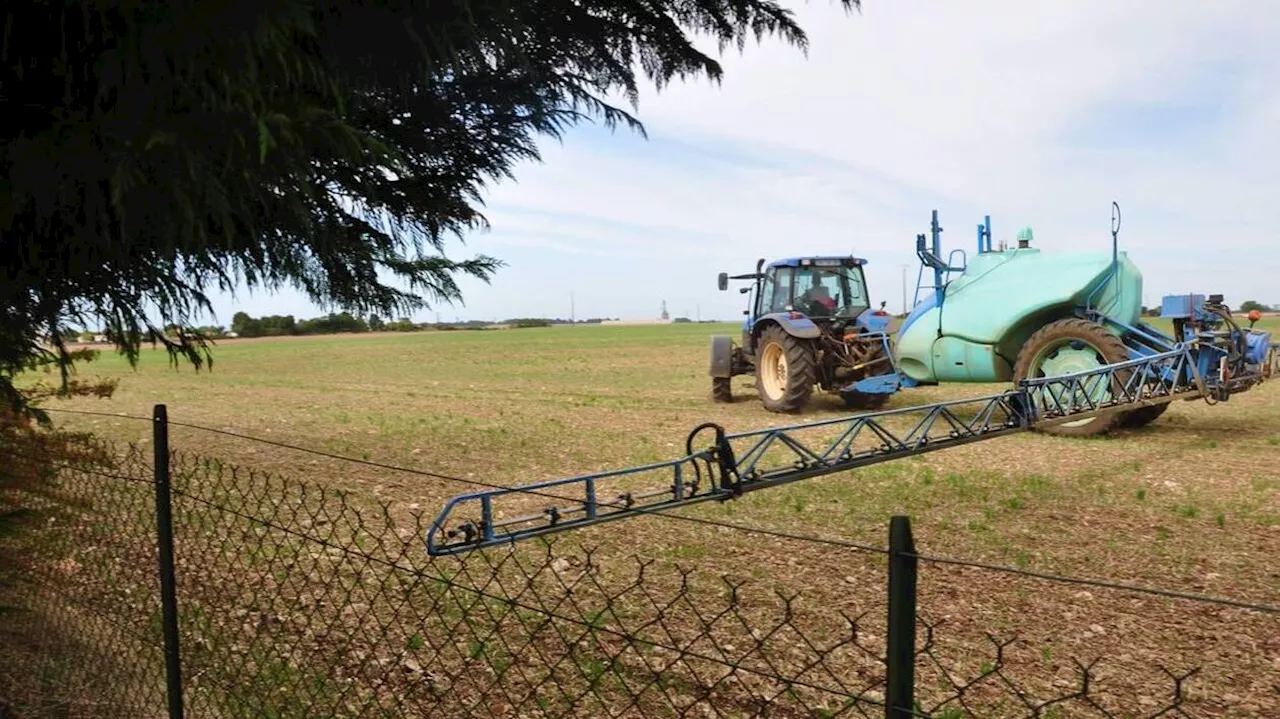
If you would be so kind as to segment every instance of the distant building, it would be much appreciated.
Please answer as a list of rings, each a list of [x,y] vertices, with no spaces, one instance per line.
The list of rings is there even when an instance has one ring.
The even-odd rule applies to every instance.
[[[599,324],[606,325],[657,325],[670,324],[673,322],[669,319],[619,319],[615,320],[604,320]]]

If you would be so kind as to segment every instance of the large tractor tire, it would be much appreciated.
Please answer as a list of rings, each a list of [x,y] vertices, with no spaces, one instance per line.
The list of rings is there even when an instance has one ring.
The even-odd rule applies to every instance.
[[[1028,339],[1019,352],[1015,363],[1013,380],[1015,385],[1023,379],[1066,375],[1128,360],[1128,351],[1119,338],[1095,323],[1075,318],[1070,318],[1049,323],[1037,331]],[[1121,424],[1129,412],[1114,412],[1108,414],[1042,428],[1038,431],[1059,436],[1092,436],[1105,434]],[[1106,395],[1100,394],[1094,401],[1106,399]]]
[[[712,379],[712,401],[718,403],[733,403],[733,396],[730,378],[716,377]]]
[[[815,357],[811,346],[806,342],[791,336],[777,325],[770,325],[762,333],[757,345],[755,368],[756,372],[756,389],[766,409],[781,413],[795,413],[804,408],[810,398],[816,378]]]

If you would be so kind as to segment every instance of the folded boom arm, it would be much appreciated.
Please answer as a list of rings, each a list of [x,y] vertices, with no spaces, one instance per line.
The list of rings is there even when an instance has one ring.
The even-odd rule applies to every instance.
[[[789,426],[729,434],[716,424],[703,424],[688,435],[685,457],[643,466],[459,495],[447,502],[428,533],[428,552],[432,555],[454,554],[652,512],[659,512],[712,500],[725,501],[744,493],[1032,429],[1037,426],[1074,421],[1106,412],[1121,411],[1230,390],[1201,375],[1188,345],[1178,349],[1070,375],[1024,380],[1018,389],[992,395],[889,410]],[[695,451],[695,440],[709,430],[715,434],[710,446]]]

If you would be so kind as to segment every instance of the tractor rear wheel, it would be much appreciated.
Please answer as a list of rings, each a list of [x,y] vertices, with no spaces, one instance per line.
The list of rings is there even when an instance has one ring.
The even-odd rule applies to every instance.
[[[776,325],[771,325],[763,331],[757,345],[756,360],[756,389],[766,409],[774,412],[791,413],[800,411],[809,400],[816,377],[816,371],[814,354],[809,343],[792,336]]]
[[[716,377],[712,379],[712,398],[714,402],[721,403],[732,403],[733,401],[731,382],[730,378]]]
[[[1128,360],[1128,351],[1119,338],[1098,324],[1077,318],[1070,318],[1049,323],[1034,333],[1018,352],[1013,375],[1015,385],[1023,379],[1059,376],[1097,368]],[[1114,412],[1108,414],[1042,428],[1037,431],[1060,436],[1089,436],[1105,434],[1117,426],[1128,412]],[[1095,402],[1108,400],[1113,389],[1099,386],[1091,400]]]

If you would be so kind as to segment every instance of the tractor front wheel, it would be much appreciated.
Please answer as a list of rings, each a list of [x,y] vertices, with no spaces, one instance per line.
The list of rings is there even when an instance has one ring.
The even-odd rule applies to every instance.
[[[712,379],[712,398],[714,402],[721,403],[732,403],[733,401],[731,382],[730,378],[716,377]]]
[[[1016,386],[1024,377],[1030,379],[1059,376],[1098,368],[1128,360],[1128,351],[1120,339],[1098,324],[1081,319],[1071,318],[1056,321],[1046,325],[1037,331],[1028,339],[1019,352],[1015,364],[1013,380]],[[1089,436],[1105,434],[1121,423],[1128,412],[1113,412],[1107,414],[1040,428],[1041,433],[1063,436]],[[1092,402],[1104,402],[1111,399],[1112,388],[1098,384],[1090,386]],[[1046,411],[1054,408],[1050,405],[1039,408]]]
[[[781,413],[792,413],[800,411],[808,403],[816,378],[815,357],[809,344],[790,335],[777,325],[771,325],[763,331],[757,345],[756,376],[757,391],[766,409]]]

